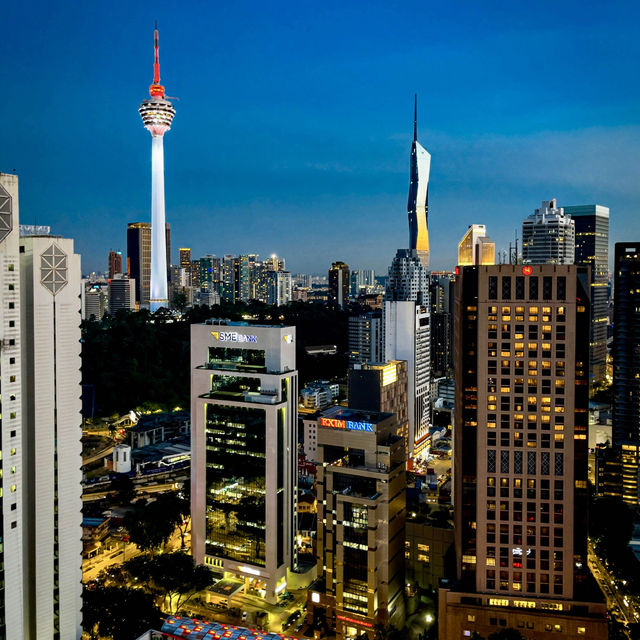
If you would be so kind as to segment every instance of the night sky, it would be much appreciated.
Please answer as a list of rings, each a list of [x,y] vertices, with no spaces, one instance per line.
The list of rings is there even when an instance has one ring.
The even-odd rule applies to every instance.
[[[52,232],[75,238],[85,271],[105,270],[108,249],[126,250],[126,222],[150,220],[150,138],[136,111],[152,80],[154,19],[159,22],[162,81],[177,110],[172,130],[164,136],[167,219],[172,225],[173,262],[179,246],[191,246],[194,255],[256,252],[283,255],[293,272],[325,272],[333,259],[384,273],[396,250],[409,244],[406,209],[414,91],[419,101],[419,139],[432,155],[429,220],[433,268],[453,268],[457,243],[470,223],[485,223],[497,246],[505,248],[525,217],[545,199],[558,198],[559,205],[600,203],[611,208],[611,240],[640,239],[640,4],[633,2],[436,2],[432,0],[388,2],[220,2],[72,2],[4,3],[0,14],[0,171],[20,174],[20,222],[52,225]]]

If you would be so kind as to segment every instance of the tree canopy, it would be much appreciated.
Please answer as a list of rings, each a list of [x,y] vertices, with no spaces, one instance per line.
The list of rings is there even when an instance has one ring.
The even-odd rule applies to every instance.
[[[170,553],[155,556],[143,555],[134,558],[125,563],[125,569],[131,578],[140,582],[150,593],[162,596],[166,607],[170,614],[175,614],[198,592],[213,584],[214,580],[212,573],[208,568],[202,565],[195,565],[193,558],[185,553]]]
[[[296,355],[301,385],[313,379],[347,375],[347,332],[349,311],[360,312],[369,308],[353,304],[350,310],[330,307],[320,303],[293,302],[280,307],[253,301],[189,309],[182,319],[176,319],[167,314],[153,314],[145,310],[134,312],[119,311],[115,316],[107,316],[100,322],[90,320],[82,322],[82,366],[83,384],[95,386],[98,415],[106,416],[116,412],[123,413],[150,402],[168,409],[189,404],[190,358],[189,345],[191,324],[203,322],[210,318],[223,318],[240,320],[247,316],[262,324],[283,324],[296,326]],[[336,344],[338,355],[309,356],[304,347],[321,344]]]
[[[155,605],[153,597],[141,590],[122,587],[110,587],[98,586],[94,588],[84,588],[83,593],[83,627],[92,640],[100,637],[115,640],[130,640],[141,635],[149,629],[158,628],[162,624],[163,616],[159,608]]]

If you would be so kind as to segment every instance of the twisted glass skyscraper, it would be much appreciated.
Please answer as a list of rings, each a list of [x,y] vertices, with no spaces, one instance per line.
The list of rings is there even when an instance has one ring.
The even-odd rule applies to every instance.
[[[428,190],[431,156],[417,140],[417,97],[416,95],[414,109],[414,134],[411,151],[410,174],[410,181],[408,201],[408,211],[410,242],[409,248],[416,251],[423,265],[428,269],[429,261],[428,208]]]

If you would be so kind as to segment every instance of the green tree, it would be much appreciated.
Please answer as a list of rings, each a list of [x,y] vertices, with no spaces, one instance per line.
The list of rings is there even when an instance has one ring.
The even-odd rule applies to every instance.
[[[183,293],[175,293],[173,300],[173,305],[179,312],[183,313],[187,306],[187,296]]]
[[[163,618],[161,611],[156,607],[152,596],[138,589],[134,589],[118,587],[104,587],[88,588],[83,589],[83,627],[92,640],[100,637],[115,640],[130,640],[140,635],[149,629],[161,627]]]
[[[160,510],[174,524],[174,528],[177,528],[181,537],[181,548],[185,551],[185,536],[189,527],[191,519],[191,508],[190,501],[186,498],[174,492],[168,492],[160,495],[157,499],[155,508]]]
[[[133,509],[126,514],[123,523],[129,534],[130,540],[142,551],[154,552],[168,542],[175,528],[175,521],[164,512],[157,500],[149,503],[136,503]]]
[[[620,498],[602,497],[594,500],[591,506],[589,516],[589,533],[598,551],[614,564],[623,565],[626,551],[633,532],[633,515],[627,505]]]
[[[135,496],[135,487],[133,481],[128,475],[120,474],[113,479],[111,483],[111,490],[116,491],[115,499],[122,505],[129,505],[133,500]]]
[[[127,562],[124,567],[132,578],[139,581],[150,593],[162,596],[169,613],[174,615],[192,599],[196,594],[212,584],[214,580],[213,576],[209,569],[202,565],[195,565],[192,557],[183,553],[172,553],[155,556],[139,556]]]

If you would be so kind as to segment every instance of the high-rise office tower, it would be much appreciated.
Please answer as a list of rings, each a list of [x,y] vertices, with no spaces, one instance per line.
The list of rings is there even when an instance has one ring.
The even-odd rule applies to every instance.
[[[3,408],[0,420],[0,443],[2,454],[2,467],[0,503],[0,535],[2,539],[3,553],[0,569],[0,580],[4,586],[0,593],[0,638],[26,638],[25,621],[28,586],[24,579],[26,546],[28,542],[28,514],[26,502],[29,498],[28,475],[24,467],[28,454],[25,449],[27,439],[23,423],[23,391],[22,384],[23,372],[21,352],[22,344],[21,334],[20,259],[18,233],[19,221],[18,176],[0,173],[0,254],[2,261],[0,272],[0,282],[3,303],[0,307],[0,325],[2,333],[2,348],[0,352],[0,390],[3,401]]]
[[[640,242],[615,243],[614,266],[614,300],[613,379],[614,404],[613,409],[613,438],[615,444],[627,441],[640,442]]]
[[[188,286],[192,286],[191,272],[192,268],[191,249],[189,248],[179,248],[179,266],[184,270],[187,275],[188,282]]]
[[[292,282],[291,273],[287,271],[269,271],[264,273],[266,288],[266,303],[279,306],[288,304],[292,299]]]
[[[199,290],[201,285],[200,260],[193,260],[191,263],[190,279],[191,285],[195,290]],[[219,274],[219,268],[218,271]]]
[[[151,254],[151,223],[137,222],[127,224],[127,271],[129,276],[135,280],[136,302],[140,308],[148,308],[149,304],[150,296]]]
[[[168,306],[167,279],[167,245],[165,217],[164,168],[163,136],[170,129],[175,113],[174,107],[165,97],[164,87],[160,83],[158,32],[157,28],[154,32],[154,79],[149,91],[151,95],[140,104],[139,111],[146,129],[151,133],[152,139],[152,220],[151,227],[152,237],[151,260],[150,293],[149,303],[151,311]]]
[[[453,274],[444,272],[431,272],[430,278],[431,328],[431,371],[436,377],[448,375],[453,369],[453,289],[454,283]]]
[[[370,362],[379,363],[384,361],[382,314],[379,310],[363,314],[350,316],[348,320],[348,351],[349,363],[352,365],[357,363]]]
[[[27,441],[23,442],[23,473],[27,479],[28,491],[22,500],[29,533],[24,538],[28,546],[25,573],[28,597],[26,638],[81,638],[82,525],[81,366],[80,322],[81,300],[81,275],[80,256],[74,253],[73,240],[55,236],[29,236],[20,238],[20,274],[22,353],[22,407],[23,429]]]
[[[199,259],[199,286],[202,291],[213,292],[219,293],[221,280],[221,263],[220,259],[213,255],[205,255]]]
[[[575,225],[575,264],[591,266],[591,332],[590,377],[592,384],[599,385],[606,381],[607,333],[608,328],[609,236],[609,208],[598,205],[563,206],[565,215],[570,215]]]
[[[293,566],[293,543],[296,530],[294,502],[297,494],[297,408],[298,398],[294,327],[252,325],[230,322],[217,322],[191,326],[191,356],[192,474],[191,478],[193,555],[197,562],[204,563],[217,573],[240,578],[247,588],[255,589],[272,603],[286,588],[287,569]]]
[[[85,280],[83,280],[83,312],[82,319],[87,320],[92,319],[97,321],[101,321],[107,309],[108,303],[108,298],[103,288],[98,285],[89,286]]]
[[[135,280],[123,274],[111,279],[109,283],[109,297],[108,306],[110,315],[114,315],[120,310],[131,311],[135,309]]]
[[[241,301],[247,301],[250,299],[251,279],[250,257],[247,255],[240,255],[234,259],[234,277],[235,299]]]
[[[429,266],[428,201],[428,190],[430,171],[431,156],[417,140],[417,96],[416,94],[414,109],[414,135],[411,150],[410,173],[410,181],[408,201],[408,210],[410,241],[409,248],[416,251],[418,256],[425,268]]]
[[[575,253],[575,223],[566,213],[563,209],[556,206],[556,198],[549,201],[543,201],[540,208],[535,209],[534,213],[524,219],[522,226],[522,260],[524,264],[573,264]]]
[[[349,268],[347,264],[343,262],[338,261],[332,263],[328,273],[329,289],[329,303],[343,308],[349,299],[349,290],[350,286],[349,277]]]
[[[384,353],[384,361],[406,360],[408,364],[408,393],[409,415],[408,452],[411,459],[427,453],[430,445],[430,348],[429,277],[423,263],[416,250],[398,250],[390,267],[383,309]]]
[[[281,258],[274,254],[273,253],[270,257],[265,259],[263,263],[267,270],[272,271],[283,271],[286,269],[285,262],[285,258]]]
[[[365,363],[355,364],[348,372],[348,392],[349,406],[354,409],[393,413],[396,417],[398,428],[398,435],[402,436],[405,442],[408,435],[408,372],[407,361],[394,361],[383,363]]]
[[[502,626],[535,630],[535,638],[551,638],[561,632],[569,637],[608,638],[605,604],[589,602],[587,577],[588,427],[589,284],[587,267],[571,265],[498,265],[461,268],[456,284],[455,323],[456,414],[454,474],[455,534],[458,582],[456,590],[440,590],[439,638],[460,638],[476,632],[485,638]]]
[[[228,302],[232,303],[236,301],[235,270],[235,257],[229,253],[223,256],[221,267],[221,289],[222,297]]]
[[[471,224],[458,246],[458,259],[457,263],[459,266],[476,265],[491,265],[495,264],[495,244],[486,233],[486,226],[478,224]]]
[[[393,414],[333,407],[323,412],[318,420],[317,435],[317,495],[318,499],[317,564],[318,579],[308,590],[308,620],[318,624],[326,623],[340,640],[364,636],[374,640],[377,625],[404,627],[404,533],[406,476],[405,467],[405,445],[402,437],[397,435],[397,421]]]
[[[122,256],[122,252],[118,251],[110,250],[108,258],[108,277],[113,278],[116,273],[123,273]]]

